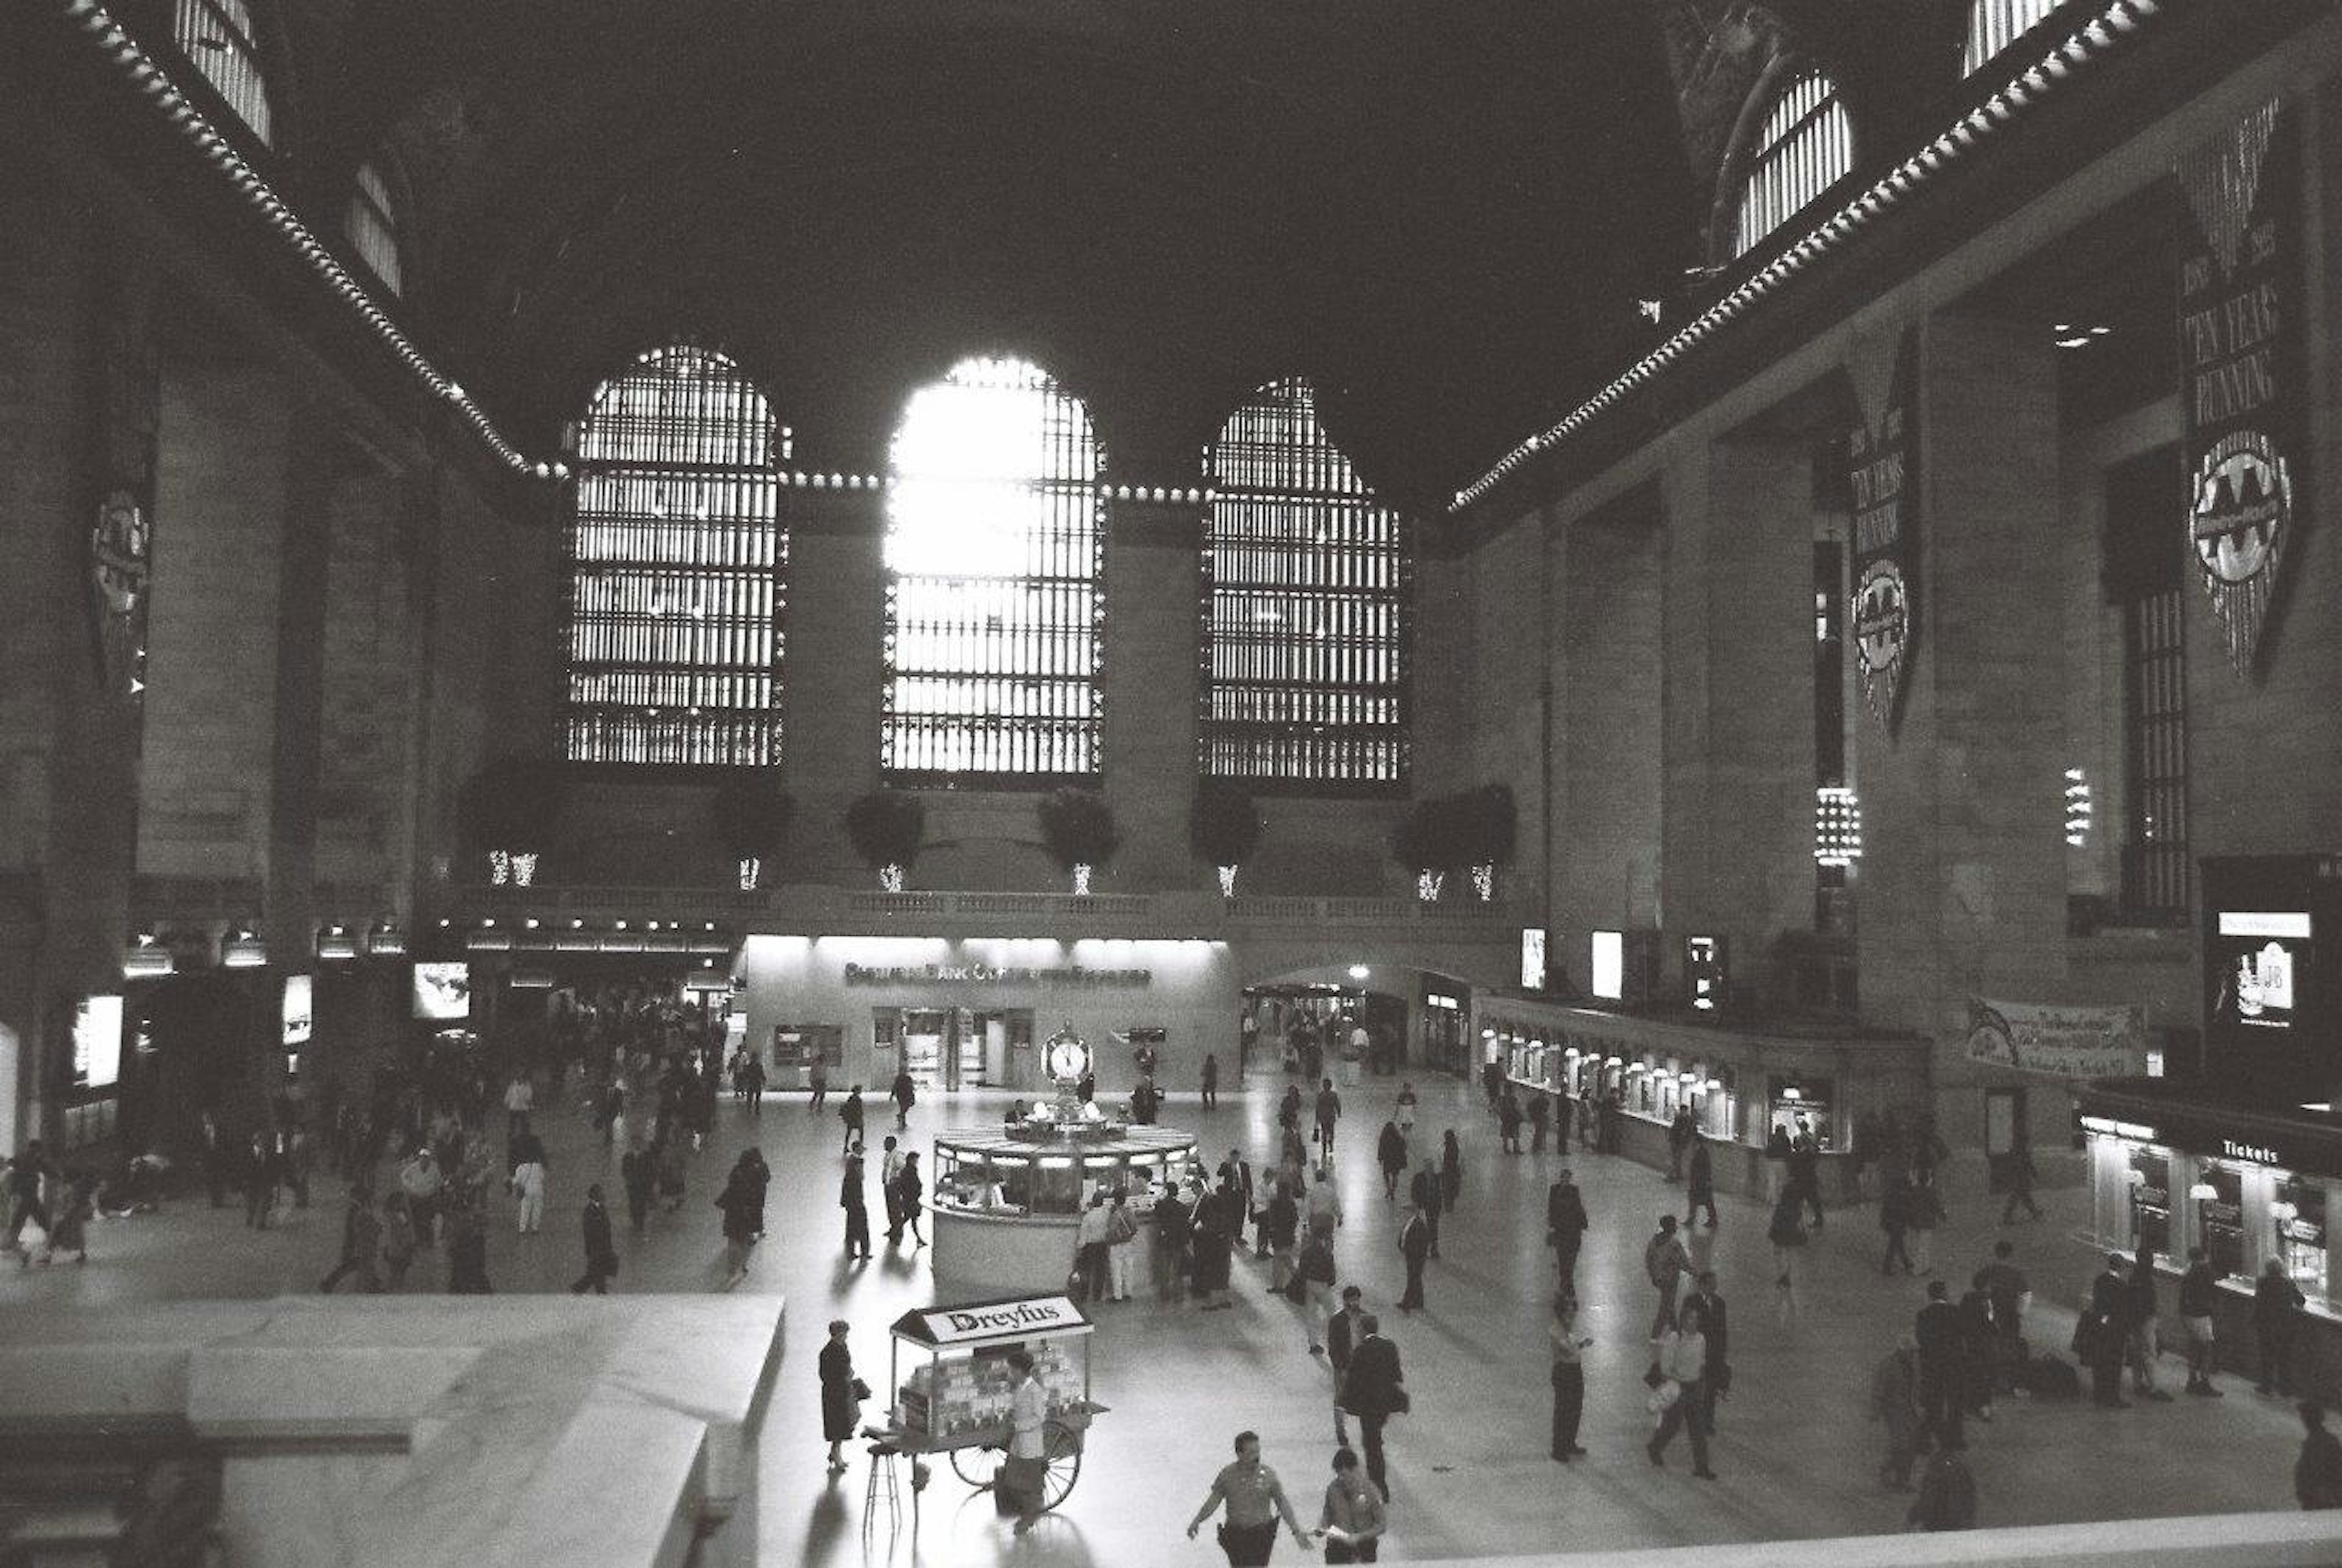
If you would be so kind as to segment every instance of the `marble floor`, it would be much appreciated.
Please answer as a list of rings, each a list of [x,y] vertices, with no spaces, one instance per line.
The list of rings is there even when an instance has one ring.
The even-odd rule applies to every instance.
[[[1645,1460],[1644,1339],[1653,1303],[1638,1258],[1658,1212],[1681,1196],[1651,1170],[1612,1157],[1502,1154],[1490,1120],[1461,1084],[1426,1083],[1419,1135],[1460,1131],[1467,1180],[1427,1282],[1428,1311],[1404,1320],[1392,1309],[1404,1275],[1370,1146],[1396,1081],[1370,1081],[1349,1093],[1339,1171],[1348,1215],[1336,1254],[1400,1347],[1416,1408],[1391,1424],[1392,1530],[1386,1560],[1843,1535],[1899,1529],[1904,1502],[1875,1483],[1879,1433],[1866,1417],[1868,1371],[1923,1299],[1917,1283],[1879,1275],[1870,1214],[1842,1214],[1811,1247],[1797,1318],[1780,1321],[1758,1206],[1726,1198],[1712,1254],[1733,1313],[1734,1392],[1720,1412],[1715,1483],[1694,1480],[1681,1443],[1661,1473]],[[1143,1301],[1098,1308],[1094,1392],[1110,1409],[1093,1427],[1079,1485],[1064,1508],[1023,1542],[941,1463],[923,1498],[918,1531],[864,1517],[865,1460],[835,1482],[824,1473],[813,1357],[828,1318],[849,1319],[860,1371],[884,1394],[889,1322],[937,1298],[923,1253],[906,1247],[858,1266],[840,1260],[836,1118],[809,1115],[803,1097],[771,1097],[757,1116],[728,1103],[682,1210],[630,1238],[620,1216],[621,1291],[694,1292],[720,1283],[715,1187],[737,1148],[756,1144],[774,1169],[767,1235],[741,1289],[785,1294],[793,1329],[760,1458],[761,1526],[766,1563],[1085,1564],[1217,1563],[1208,1530],[1193,1544],[1180,1534],[1238,1429],[1251,1426],[1310,1521],[1331,1455],[1328,1379],[1292,1309],[1266,1293],[1261,1265],[1239,1262],[1235,1311],[1208,1313]],[[2020,1524],[2287,1507],[2298,1427],[2289,1407],[2226,1376],[2227,1397],[2099,1412],[2084,1403],[2003,1403],[1994,1423],[1968,1428],[1985,1523]],[[87,1264],[0,1265],[0,1302],[75,1303],[310,1292],[336,1253],[341,1208],[335,1183],[320,1183],[314,1205],[264,1233],[245,1229],[240,1211],[180,1200],[162,1213],[94,1225]],[[1565,1469],[1546,1458],[1551,1256],[1541,1245],[1546,1184],[1565,1162],[1577,1174],[1595,1221],[1578,1272],[1590,1335],[1584,1461]],[[542,1236],[492,1231],[490,1275],[498,1292],[564,1291],[581,1263],[574,1211],[587,1180],[615,1181],[615,1164],[570,1106],[540,1116],[550,1148],[553,1216]],[[1956,1213],[1937,1242],[1945,1274],[1963,1280],[2003,1233],[2015,1238],[2037,1294],[2032,1342],[2062,1347],[2092,1259],[2069,1235],[2078,1193],[2045,1201],[2048,1220],[2000,1232],[1997,1213]],[[1163,1120],[1197,1130],[1206,1149],[1269,1152],[1276,1084],[1258,1080],[1210,1112],[1175,1095]],[[993,1096],[930,1098],[913,1115],[915,1146],[939,1129],[996,1119]],[[409,1284],[435,1288],[438,1259],[426,1253]]]

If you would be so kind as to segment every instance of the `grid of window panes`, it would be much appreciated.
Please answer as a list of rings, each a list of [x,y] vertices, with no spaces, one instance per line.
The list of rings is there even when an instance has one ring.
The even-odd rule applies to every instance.
[[[579,432],[576,493],[568,535],[568,695],[565,754],[576,762],[770,766],[778,761],[782,739],[781,680],[788,541],[777,513],[776,444],[783,440],[765,397],[729,359],[694,347],[650,352],[600,389]]]
[[[393,295],[403,292],[395,207],[385,180],[373,164],[360,166],[345,215],[345,227],[360,258]]]
[[[2065,0],[1971,0],[1962,75],[1971,75],[2008,48],[2018,38],[2046,19]]]
[[[2125,728],[2129,773],[2127,829],[2123,851],[2123,904],[2127,913],[2174,921],[2184,920],[2189,903],[2184,591],[2177,584],[2137,593],[2124,603],[2127,680]]]
[[[271,144],[274,125],[252,17],[245,0],[175,0],[174,42],[225,101],[264,144]]]
[[[1769,111],[1748,165],[1736,225],[1735,255],[1745,255],[1850,172],[1853,165],[1852,132],[1848,118],[1831,82],[1819,73],[1809,73],[1795,80]]]
[[[1038,367],[1016,359],[973,359],[915,394],[892,441],[888,480],[882,766],[898,782],[960,782],[1093,776],[1100,770],[1104,537],[1101,454],[1086,407]]]
[[[1206,456],[1212,498],[1206,513],[1202,582],[1202,691],[1198,741],[1200,767],[1206,775],[1260,783],[1363,787],[1401,786],[1406,769],[1405,711],[1406,530],[1400,514],[1377,501],[1321,426],[1308,383],[1287,380],[1262,388],[1236,411]]]

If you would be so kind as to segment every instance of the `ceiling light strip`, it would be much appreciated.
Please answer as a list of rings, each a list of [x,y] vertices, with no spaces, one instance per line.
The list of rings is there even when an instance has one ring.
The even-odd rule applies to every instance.
[[[562,476],[557,464],[530,460],[510,443],[460,386],[441,374],[415,345],[316,235],[170,79],[165,72],[96,0],[65,0],[64,15],[174,127],[188,138],[279,235],[405,365],[433,395],[445,401],[509,470],[543,480]]]
[[[2037,64],[2025,71],[1664,342],[1551,428],[1527,438],[1481,477],[1456,494],[1448,514],[1459,514],[1480,501],[1534,456],[1586,429],[1597,417],[1800,273],[1847,245],[1988,135],[2038,104],[2086,65],[2103,55],[2163,12],[2172,0],[2112,0],[2101,15],[2077,30]]]

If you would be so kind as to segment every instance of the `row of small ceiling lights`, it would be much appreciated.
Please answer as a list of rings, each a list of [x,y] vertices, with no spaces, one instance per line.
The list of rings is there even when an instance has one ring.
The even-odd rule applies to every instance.
[[[1886,175],[1546,431],[1531,436],[1453,499],[1451,515],[1476,504],[1545,450],[1570,437],[1690,350],[1917,192],[1923,184],[1994,132],[2035,105],[2082,67],[2161,13],[2171,0],[2113,0],[2104,13]]]
[[[1100,487],[1107,499],[1169,504],[1199,504],[1218,499],[1221,493],[1215,489],[1114,485]],[[791,471],[777,475],[783,487],[861,491],[882,491],[891,486],[883,476],[864,474],[813,474]]]
[[[88,37],[176,129],[188,137],[246,201],[373,331],[433,394],[445,401],[510,471],[541,480],[566,478],[568,470],[561,464],[530,460],[509,442],[462,388],[437,370],[308,226],[169,79],[165,72],[103,6],[91,0],[65,0],[65,15]]]
[[[651,920],[644,923],[644,930],[654,933],[662,931],[681,932],[686,929],[686,923],[679,920],[662,921]],[[541,928],[543,923],[538,917],[526,917],[516,923],[519,929],[535,930]],[[612,929],[622,932],[631,930],[631,921],[622,918],[612,921]],[[480,929],[496,929],[499,922],[494,917],[484,917],[477,923]],[[568,930],[583,930],[586,923],[581,918],[573,918],[568,923]],[[714,922],[704,922],[702,928],[705,933],[715,933],[717,927]],[[439,927],[447,928],[453,924],[450,918],[443,917],[438,922]]]

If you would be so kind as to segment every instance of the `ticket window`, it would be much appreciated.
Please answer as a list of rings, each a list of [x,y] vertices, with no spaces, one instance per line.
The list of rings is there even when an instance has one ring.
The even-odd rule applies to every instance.
[[[2147,1249],[2160,1256],[2168,1254],[2171,1239],[2170,1188],[2172,1159],[2167,1150],[2136,1145],[2130,1150],[2127,1174],[2129,1192],[2127,1249],[2133,1253]]]
[[[2276,1254],[2297,1287],[2312,1302],[2327,1298],[2327,1189],[2323,1183],[2281,1174],[2277,1182],[2272,1213]]]
[[[2251,1262],[2247,1244],[2243,1196],[2244,1180],[2240,1167],[2227,1162],[2207,1160],[2200,1162],[2197,1181],[2190,1190],[2199,1243],[2206,1249],[2215,1275],[2225,1278],[2247,1278],[2251,1273]],[[2167,1243],[2156,1249],[2160,1255],[2167,1250]]]
[[[1844,1146],[1837,1134],[1834,1112],[1835,1084],[1833,1080],[1786,1080],[1777,1078],[1771,1080],[1770,1109],[1767,1130],[1780,1129],[1795,1138],[1801,1130],[1811,1134],[1818,1149],[1827,1153]]]
[[[1729,1141],[1735,1137],[1734,1097],[1729,1078],[1719,1076],[1708,1078],[1698,1091],[1698,1122],[1701,1130],[1707,1137]]]

